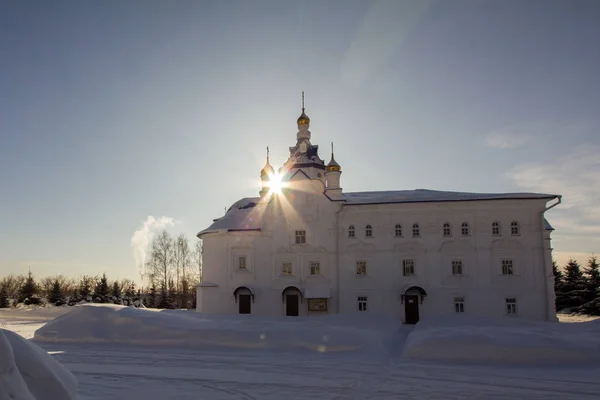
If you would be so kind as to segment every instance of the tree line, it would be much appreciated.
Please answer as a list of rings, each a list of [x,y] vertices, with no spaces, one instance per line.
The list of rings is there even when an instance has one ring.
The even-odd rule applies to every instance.
[[[600,315],[600,267],[597,256],[593,255],[588,258],[587,264],[583,268],[575,259],[570,259],[562,271],[554,261],[553,267],[555,283],[556,303],[556,307],[557,311],[594,315]]]
[[[139,307],[166,308],[196,308],[196,285],[201,281],[202,247],[200,240],[191,247],[186,235],[171,236],[165,229],[153,239],[142,279],[146,285],[138,287],[131,279],[111,280],[104,274],[97,276],[84,275],[77,279],[67,277],[63,275],[48,276],[37,280],[31,271],[26,275],[8,275],[0,279],[0,308],[15,306],[21,303],[27,305],[37,305],[52,304],[57,306],[81,304],[87,302],[116,304]]]

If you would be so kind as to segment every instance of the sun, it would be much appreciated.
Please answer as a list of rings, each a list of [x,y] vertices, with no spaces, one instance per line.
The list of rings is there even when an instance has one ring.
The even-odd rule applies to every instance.
[[[285,182],[283,182],[283,175],[278,173],[273,173],[275,174],[270,175],[269,186],[270,192],[273,194],[281,194],[282,190],[285,186]]]

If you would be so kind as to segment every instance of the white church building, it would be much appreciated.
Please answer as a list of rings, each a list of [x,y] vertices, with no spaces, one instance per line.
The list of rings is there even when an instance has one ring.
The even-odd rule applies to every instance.
[[[310,120],[302,108],[295,145],[289,148],[290,157],[277,173],[268,161],[261,172],[262,188],[258,197],[244,198],[233,204],[224,215],[198,234],[203,241],[203,262],[202,281],[197,288],[197,310],[205,313],[303,316],[330,313],[372,312],[391,315],[408,324],[415,324],[422,316],[456,314],[491,316],[517,316],[539,320],[556,320],[550,234],[553,229],[545,219],[544,213],[561,202],[560,195],[528,193],[483,194],[426,190],[422,189],[374,192],[343,192],[341,185],[342,167],[334,160],[333,149],[328,164],[320,158],[318,146],[311,143]]]

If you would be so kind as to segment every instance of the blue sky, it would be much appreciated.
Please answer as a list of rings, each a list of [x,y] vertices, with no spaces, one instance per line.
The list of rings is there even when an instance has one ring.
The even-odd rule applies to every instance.
[[[149,216],[173,218],[172,230],[192,237],[238,198],[257,195],[266,145],[270,146],[273,163],[279,167],[288,156],[287,146],[295,144],[296,120],[300,111],[300,92],[304,90],[313,139],[326,157],[330,142],[335,141],[336,159],[343,166],[342,185],[346,191],[426,188],[430,189],[491,192],[536,191],[564,194],[564,204],[547,214],[556,229],[553,246],[558,260],[600,253],[600,23],[600,2],[579,0],[285,1],[5,1],[0,4],[0,244],[0,274],[25,272],[29,266],[37,276],[61,273],[74,276],[105,272],[112,277],[135,278],[137,273],[130,239]]]

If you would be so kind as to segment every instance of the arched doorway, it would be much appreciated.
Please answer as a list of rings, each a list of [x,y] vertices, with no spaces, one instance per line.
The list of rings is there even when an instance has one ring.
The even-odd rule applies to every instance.
[[[238,308],[239,314],[251,314],[251,305],[254,301],[254,293],[250,287],[246,286],[240,286],[235,289],[233,293],[236,303],[238,303]]]
[[[426,291],[420,286],[410,286],[402,291],[401,297],[401,301],[404,305],[405,313],[405,324],[416,324],[419,320],[419,305],[423,303],[423,298],[427,295]]]
[[[294,286],[289,286],[282,290],[282,301],[285,306],[285,316],[299,316],[299,305],[302,301],[302,293],[300,289]]]

